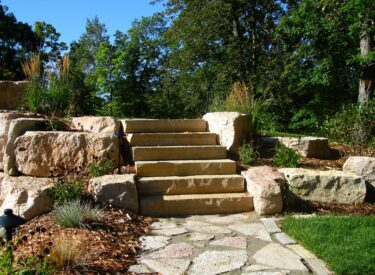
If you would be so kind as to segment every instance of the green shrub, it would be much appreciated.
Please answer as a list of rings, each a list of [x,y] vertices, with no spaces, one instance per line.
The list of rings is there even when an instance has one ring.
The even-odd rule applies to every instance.
[[[239,149],[239,157],[241,162],[248,165],[251,165],[255,163],[259,156],[259,154],[252,144],[243,144]]]
[[[89,167],[91,176],[94,177],[98,177],[110,174],[112,174],[114,170],[114,165],[112,160],[107,160],[102,163],[97,163],[95,162],[91,164],[90,165]]]
[[[342,107],[340,111],[333,116],[329,118],[323,123],[322,130],[322,134],[327,136],[335,141],[357,146],[365,146],[369,144],[375,133],[375,102],[363,105],[355,104],[350,104]]]
[[[67,126],[63,121],[58,118],[54,117],[47,121],[45,126],[47,131],[62,131],[66,130]]]
[[[275,150],[275,154],[273,158],[273,164],[274,166],[285,167],[297,167],[299,159],[300,159],[300,155],[293,150],[283,145],[279,145]]]
[[[51,197],[55,204],[56,205],[61,205],[67,202],[81,198],[82,195],[84,190],[84,184],[81,178],[76,178],[70,181],[60,181],[56,182],[49,192]]]
[[[79,200],[73,200],[57,207],[56,208],[57,217],[58,223],[62,226],[66,228],[79,227],[84,227],[85,223],[92,221],[95,221],[99,219],[101,214],[100,210],[96,207],[91,206],[91,204],[87,203],[80,202]]]

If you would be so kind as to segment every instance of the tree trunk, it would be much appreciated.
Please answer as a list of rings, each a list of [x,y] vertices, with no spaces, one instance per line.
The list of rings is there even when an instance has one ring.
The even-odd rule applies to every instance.
[[[368,103],[373,95],[375,86],[375,61],[370,61],[363,67],[361,76],[359,82],[359,86],[358,101],[360,104],[364,104]],[[361,57],[365,57],[368,56],[372,49],[372,40],[371,35],[368,30],[369,28],[368,22],[364,21],[362,24],[362,30],[360,40],[360,49]]]

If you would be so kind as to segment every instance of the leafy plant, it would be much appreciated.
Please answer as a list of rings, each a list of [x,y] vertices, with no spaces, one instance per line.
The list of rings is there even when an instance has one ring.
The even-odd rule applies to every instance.
[[[361,105],[357,104],[350,104],[342,107],[340,111],[330,118],[325,121],[322,127],[322,132],[330,138],[336,141],[357,146],[364,146],[368,145],[375,133],[375,102]]]
[[[57,205],[61,205],[67,202],[81,198],[82,195],[84,190],[84,184],[81,178],[74,178],[73,180],[69,181],[57,181],[54,185],[50,190],[50,195],[56,206]]]
[[[58,118],[54,117],[53,117],[47,121],[46,124],[46,130],[49,131],[62,131],[66,130],[67,126],[66,126],[65,122],[64,122]]]
[[[78,200],[73,200],[57,207],[56,206],[56,211],[58,223],[62,226],[66,228],[79,227],[84,227],[87,222],[99,220],[101,213],[98,207],[93,207],[90,203],[81,202]]]
[[[82,249],[82,242],[76,239],[71,238],[66,236],[67,235],[63,235],[55,239],[54,245],[52,248],[50,256],[51,260],[56,266],[56,267],[65,271],[68,271],[73,268],[83,263],[85,259],[84,249]]]
[[[279,144],[275,150],[275,154],[273,158],[273,165],[283,167],[293,167],[291,168],[297,167],[300,156],[297,152],[281,144],[280,146]]]
[[[249,165],[254,164],[259,157],[259,154],[256,148],[251,144],[243,144],[239,149],[239,153],[240,161],[245,164]]]
[[[89,168],[91,176],[94,177],[99,177],[105,175],[112,174],[114,170],[114,165],[112,160],[106,160],[105,162],[99,163],[93,162],[95,163],[90,164]]]

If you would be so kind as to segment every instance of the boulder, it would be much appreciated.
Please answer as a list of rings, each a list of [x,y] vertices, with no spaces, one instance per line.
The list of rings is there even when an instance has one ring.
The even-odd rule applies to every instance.
[[[0,111],[0,171],[3,171],[3,157],[5,149],[8,139],[8,133],[10,125],[12,120],[15,119],[23,117],[36,117],[36,115],[29,113],[24,113],[13,111]]]
[[[117,166],[118,158],[118,140],[111,135],[81,132],[58,132],[54,131],[48,132],[39,132],[27,132],[23,135],[17,138],[15,142],[15,148],[16,166],[18,171],[26,175],[39,177],[60,176],[87,173],[89,165],[95,162],[99,164],[107,160],[113,160],[115,166]]]
[[[116,121],[113,117],[105,116],[101,117],[89,116],[84,116],[82,117],[73,117],[72,119],[72,123],[74,128],[80,131],[84,131],[96,133],[110,134],[114,134],[119,128],[120,122]]]
[[[34,130],[38,130],[44,127],[44,123],[48,120],[41,118],[19,118],[11,121],[9,128],[6,147],[5,147],[3,159],[4,171],[6,173],[13,176],[17,175],[17,169],[15,164],[15,160],[14,143],[17,138],[22,135],[27,131]]]
[[[281,174],[271,167],[267,166],[260,166],[258,167],[250,167],[247,171],[243,171],[242,174],[244,177],[246,182],[247,190],[253,198],[254,208],[257,213],[261,215],[269,215],[279,213],[282,211],[283,204],[282,201],[282,190],[285,184],[285,179]]]
[[[9,208],[13,209],[14,213],[24,217],[26,220],[30,220],[38,216],[51,210],[53,206],[52,200],[50,199],[48,190],[53,186],[53,179],[47,178],[39,178],[20,176],[22,177],[13,177],[0,173],[0,201],[1,199],[0,214],[6,209]]]
[[[126,209],[138,213],[139,208],[138,201],[138,195],[135,180],[135,174],[125,174],[123,175],[108,175],[91,179],[89,186],[89,191],[93,193],[96,200],[102,203],[109,204],[116,207]]]
[[[342,204],[361,203],[364,201],[366,193],[366,188],[365,181],[363,178],[352,173],[334,170],[326,171],[320,171],[297,168],[284,168],[278,170],[284,175],[289,186],[289,190],[303,200],[311,201],[315,201],[323,203],[338,203]]]
[[[347,172],[351,172],[359,176],[363,177],[368,185],[369,189],[374,190],[375,190],[375,157],[363,157],[360,156],[356,157],[349,157],[343,166],[343,171]]]
[[[208,113],[203,116],[203,119],[207,121],[208,127],[209,132],[216,133],[219,138],[219,144],[226,147],[230,152],[237,153],[239,147],[245,142],[249,142],[252,138],[252,121],[251,116],[247,114],[243,114],[236,112],[214,112],[212,113]]]
[[[303,137],[299,138],[285,137],[264,137],[260,139],[260,144],[263,151],[272,150],[276,149],[274,148],[280,144],[282,144],[298,152],[301,156],[311,158],[323,158],[323,159],[331,157],[331,152],[329,146],[327,138],[317,137]]]
[[[27,81],[0,81],[0,109],[5,109],[12,110],[17,108],[19,104],[25,96],[26,94]]]

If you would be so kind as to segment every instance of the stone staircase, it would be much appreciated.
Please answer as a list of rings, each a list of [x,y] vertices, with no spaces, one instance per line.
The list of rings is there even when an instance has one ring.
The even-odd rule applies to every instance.
[[[251,211],[253,207],[252,197],[245,190],[244,178],[236,173],[236,162],[226,159],[227,155],[226,148],[217,144],[217,135],[207,132],[207,124],[205,120],[199,119],[169,120],[135,119],[127,119],[122,121],[125,131],[128,135],[128,139],[131,145],[136,168],[138,192],[140,197],[140,211],[142,215],[157,216],[180,216],[198,214],[224,214]]]

